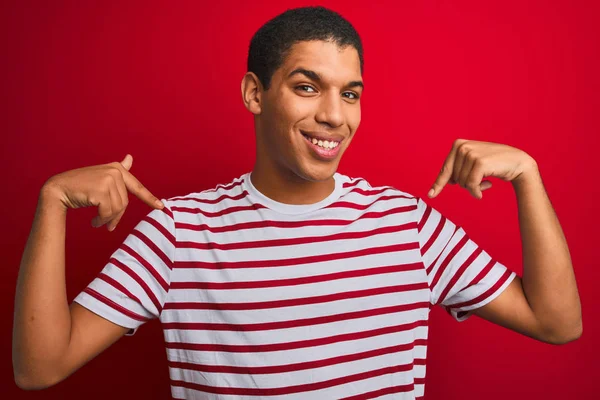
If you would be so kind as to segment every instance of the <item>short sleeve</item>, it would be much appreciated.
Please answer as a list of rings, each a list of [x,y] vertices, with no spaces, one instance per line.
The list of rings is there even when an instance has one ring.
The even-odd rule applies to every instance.
[[[113,253],[99,275],[73,300],[87,309],[116,324],[131,329],[129,335],[133,334],[138,327],[151,319],[159,317],[169,289],[171,273],[173,266],[176,245],[174,217],[167,200],[161,199],[165,207],[161,210],[155,209],[139,222],[117,250]]]
[[[441,304],[459,323],[469,318],[473,310],[482,307],[500,295],[515,277],[516,273],[508,269],[502,264],[493,258],[469,238],[464,230],[452,222],[436,210],[419,198],[417,205],[417,212],[418,238],[423,262],[427,273],[431,294],[431,301],[432,305]]]

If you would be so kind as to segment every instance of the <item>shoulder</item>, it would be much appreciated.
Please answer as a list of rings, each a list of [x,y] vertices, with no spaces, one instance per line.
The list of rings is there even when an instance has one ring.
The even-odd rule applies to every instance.
[[[248,178],[246,173],[226,183],[219,184],[213,188],[170,197],[162,200],[165,205],[165,212],[170,213],[173,218],[176,219],[177,214],[186,213],[195,213],[205,211],[214,211],[227,206],[236,201],[245,198],[248,194],[244,188],[244,180]]]
[[[388,185],[373,185],[366,179],[362,177],[352,177],[341,174],[338,174],[338,178],[343,182],[342,185],[343,191],[342,196],[353,196],[351,197],[366,196],[384,199],[393,198],[406,199],[408,203],[412,203],[416,204],[420,199],[412,194],[394,186]]]

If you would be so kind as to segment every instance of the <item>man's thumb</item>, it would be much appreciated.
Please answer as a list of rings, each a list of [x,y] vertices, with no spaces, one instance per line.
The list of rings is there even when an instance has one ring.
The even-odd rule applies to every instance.
[[[129,154],[127,154],[121,163],[124,168],[129,171],[132,165],[133,161],[133,157]]]

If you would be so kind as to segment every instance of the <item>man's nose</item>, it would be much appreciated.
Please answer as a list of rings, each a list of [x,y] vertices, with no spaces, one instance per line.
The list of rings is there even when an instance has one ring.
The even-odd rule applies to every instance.
[[[316,118],[317,122],[326,124],[333,128],[341,126],[344,122],[342,98],[337,92],[330,91],[321,96],[319,107],[316,114]]]

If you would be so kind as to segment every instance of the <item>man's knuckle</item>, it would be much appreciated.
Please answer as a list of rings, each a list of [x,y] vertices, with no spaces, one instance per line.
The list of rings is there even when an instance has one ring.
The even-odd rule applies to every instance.
[[[466,144],[461,144],[458,149],[459,154],[463,156],[466,156],[472,149]]]
[[[112,167],[108,169],[109,174],[114,177],[117,178],[122,178],[122,174],[121,170],[117,167]]]
[[[105,187],[109,186],[115,183],[115,178],[112,174],[108,173],[102,177],[102,182]]]
[[[477,159],[478,155],[475,150],[470,149],[465,155],[466,159],[472,162],[473,162]]]

